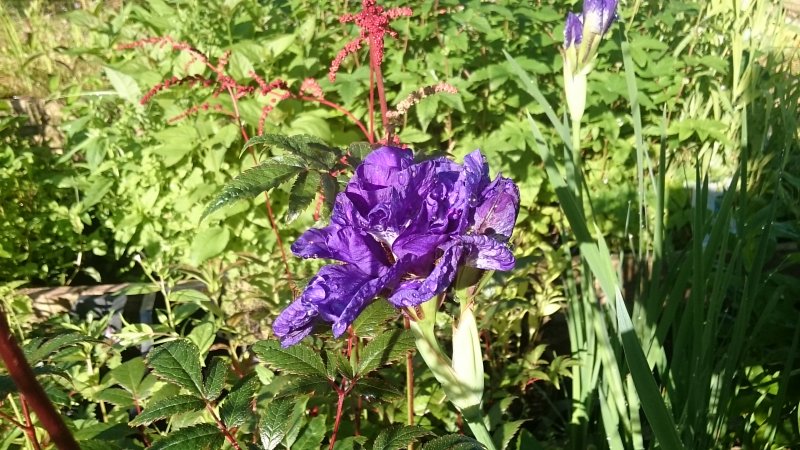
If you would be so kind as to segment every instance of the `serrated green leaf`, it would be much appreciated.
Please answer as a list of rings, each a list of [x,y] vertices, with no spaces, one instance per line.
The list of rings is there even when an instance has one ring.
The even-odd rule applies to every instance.
[[[516,420],[518,421],[505,422],[498,428],[495,431],[492,436],[492,441],[499,450],[503,450],[507,448],[509,444],[520,428],[527,420]]]
[[[421,437],[433,434],[432,433],[418,426],[413,426],[393,425],[380,433],[375,440],[372,450],[395,450],[408,447],[408,445],[416,441]]]
[[[317,395],[323,396],[334,392],[329,381],[316,378],[298,377],[293,380],[282,389],[276,397],[291,397],[303,394],[315,393]]]
[[[182,339],[168,342],[154,349],[148,357],[148,365],[159,378],[185,388],[195,395],[201,397],[203,396],[203,387],[200,366],[200,358],[199,351],[196,345],[187,340]]]
[[[347,150],[348,158],[348,162],[352,167],[357,167],[372,150],[371,144],[364,142],[357,142],[349,145]]]
[[[236,178],[225,185],[220,193],[208,205],[201,218],[203,218],[224,206],[241,199],[250,198],[275,187],[289,180],[307,169],[303,161],[299,157],[290,155],[283,155],[270,158],[259,165],[239,174]]]
[[[402,358],[406,355],[407,352],[415,348],[415,341],[413,335],[406,330],[395,330],[395,331],[382,334],[371,341],[363,348],[357,371],[357,375],[362,376],[384,365]]]
[[[143,358],[139,357],[135,358],[123,363],[111,370],[110,375],[113,380],[125,389],[135,394],[138,393],[141,383],[145,375],[146,367]]]
[[[315,199],[317,192],[320,189],[321,175],[318,171],[307,171],[299,174],[292,187],[290,192],[286,222],[293,222]]]
[[[241,426],[249,416],[253,415],[251,404],[253,398],[261,386],[257,376],[254,373],[238,381],[225,398],[221,406],[220,412],[222,420],[228,428],[232,428]]]
[[[117,406],[127,407],[133,405],[133,398],[130,392],[120,388],[107,388],[100,392],[96,396],[96,400],[110,403]]]
[[[326,415],[318,415],[310,420],[306,428],[301,433],[295,444],[291,448],[302,449],[315,449],[319,448],[327,430],[325,423],[326,419]]]
[[[485,450],[484,446],[474,439],[463,435],[452,434],[437,438],[427,443],[421,450]]]
[[[104,69],[107,78],[119,96],[133,105],[139,106],[139,100],[141,96],[141,92],[135,80],[131,76],[113,69],[106,67]]]
[[[353,379],[355,376],[354,370],[350,361],[346,358],[340,352],[336,352],[335,361],[336,366],[338,371],[344,376],[349,379]]]
[[[216,400],[222,392],[228,372],[228,363],[223,359],[219,357],[214,357],[209,365],[204,382],[204,386],[205,398],[210,401]]]
[[[306,395],[301,395],[299,396],[294,396],[290,399],[293,405],[289,427],[285,437],[282,442],[284,446],[288,449],[292,448],[300,432],[301,428],[305,425],[306,419],[306,407],[310,397]]]
[[[356,395],[361,395],[368,401],[378,400],[379,401],[389,401],[403,395],[401,391],[391,384],[376,378],[361,378],[357,383],[352,392]]]
[[[263,414],[259,423],[259,433],[262,445],[266,450],[273,450],[282,442],[290,427],[292,415],[293,405],[293,401],[285,399],[275,399],[269,404]]]
[[[517,441],[517,446],[516,450],[544,450],[544,446],[536,440],[532,434],[523,428]]]
[[[155,421],[171,417],[176,414],[202,410],[205,406],[205,402],[195,397],[187,395],[177,395],[168,397],[148,404],[144,411],[129,422],[130,426],[148,425]]]
[[[320,219],[327,219],[330,215],[333,209],[336,197],[339,191],[339,184],[337,180],[328,173],[322,173],[320,183],[321,192],[323,196],[322,211],[321,209]]]
[[[364,436],[349,436],[345,438],[340,440],[338,438],[332,450],[351,450],[362,449],[366,443],[368,439]]]
[[[272,368],[287,373],[311,377],[322,378],[327,380],[327,373],[324,363],[318,353],[303,344],[296,345],[283,349],[277,341],[269,340],[264,340],[253,345],[252,350],[268,365]]]
[[[375,301],[368,306],[364,310],[356,319],[353,323],[353,332],[360,337],[373,337],[385,329],[385,324],[398,316],[399,311],[386,301]]]
[[[155,442],[150,448],[150,450],[217,450],[223,446],[224,437],[218,428],[214,425],[203,423],[173,431],[167,436]]]
[[[60,350],[81,343],[94,341],[87,337],[78,333],[67,333],[69,334],[59,335],[45,341],[38,340],[41,344],[33,348],[26,346],[26,358],[32,366],[41,362]]]
[[[244,148],[246,149],[252,146],[257,145],[276,146],[301,159],[306,163],[304,166],[326,171],[330,170],[337,160],[341,155],[338,149],[327,146],[324,141],[314,136],[308,135],[301,135],[287,136],[279,134],[265,134],[250,139]]]

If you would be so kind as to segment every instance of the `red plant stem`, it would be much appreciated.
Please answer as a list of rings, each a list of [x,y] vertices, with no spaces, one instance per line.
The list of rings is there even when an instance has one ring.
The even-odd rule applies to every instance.
[[[266,211],[276,239],[276,242],[279,248],[285,271],[287,278],[294,292],[292,275],[288,263],[288,259],[285,252],[282,240],[279,233],[279,229],[275,220],[268,193],[265,190],[264,194]],[[246,131],[239,112],[237,99],[232,87],[228,86],[227,90],[231,98],[234,111],[235,118],[239,126],[243,138],[245,142],[249,141],[249,137]],[[257,164],[257,159],[254,150],[251,146],[249,150],[255,164]]]
[[[24,425],[19,422],[14,418],[1,411],[0,412],[0,418],[1,418],[7,421],[17,428],[25,428],[25,425]]]
[[[371,140],[374,140],[375,135],[374,114],[374,95],[375,73],[373,69],[372,58],[370,60],[370,69],[369,73],[370,77],[369,82],[369,100],[368,105],[369,127]]]
[[[38,441],[35,428],[32,423],[27,403],[25,400],[24,396],[20,395],[20,401],[22,409],[22,413],[25,419],[25,423],[24,430],[28,438],[35,450],[41,450],[41,446]]]
[[[332,450],[334,447],[342,415],[343,409],[343,405],[345,397],[347,392],[342,389],[338,389],[337,392],[338,397],[337,406],[337,410],[335,419],[334,426],[330,440],[329,446],[329,450]]]
[[[374,143],[374,141],[366,127],[362,122],[355,117],[353,113],[341,106],[326,99],[301,95],[297,95],[296,98],[300,100],[317,102],[324,105],[332,108],[346,115],[359,128],[370,143]]]
[[[388,130],[388,118],[387,114],[388,110],[386,100],[381,68],[378,59],[377,49],[371,46],[370,49],[370,55],[372,68],[375,74],[380,105],[382,122],[384,133]]]
[[[44,390],[37,380],[23,353],[12,334],[7,321],[4,311],[0,309],[0,356],[9,374],[21,395],[37,416],[43,427],[49,434],[52,442],[61,450],[80,450],[79,446],[67,427],[61,416],[49,400]]]
[[[210,414],[214,420],[218,428],[223,434],[228,441],[235,450],[242,450],[235,438],[230,431],[219,418],[216,414],[210,402],[206,402],[206,409]]]

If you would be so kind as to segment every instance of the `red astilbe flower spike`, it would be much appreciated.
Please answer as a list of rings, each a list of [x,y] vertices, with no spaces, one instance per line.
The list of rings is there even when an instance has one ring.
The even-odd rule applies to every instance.
[[[412,9],[407,7],[401,7],[386,9],[376,4],[376,0],[362,0],[362,11],[356,14],[343,14],[339,19],[341,23],[354,22],[360,29],[359,37],[347,43],[334,59],[331,64],[328,76],[331,82],[335,81],[336,75],[343,60],[350,54],[357,52],[364,42],[368,43],[376,54],[376,62],[379,66],[382,62],[384,51],[384,39],[386,34],[396,39],[397,33],[388,26],[391,21],[399,17],[410,17],[413,13]]]

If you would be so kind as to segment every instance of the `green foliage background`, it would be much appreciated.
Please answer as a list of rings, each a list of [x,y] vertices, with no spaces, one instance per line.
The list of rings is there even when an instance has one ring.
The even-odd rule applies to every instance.
[[[82,2],[82,8],[4,5],[2,79],[22,80],[11,93],[58,105],[51,124],[59,138],[25,136],[25,118],[8,106],[0,120],[0,282],[49,285],[128,281],[142,283],[141,291],[163,290],[174,310],[159,312],[159,325],[126,325],[112,347],[92,341],[68,344],[66,354],[44,354],[69,376],[46,375],[54,400],[72,412],[74,424],[88,442],[120,425],[130,434],[117,440],[122,449],[139,439],[124,409],[143,402],[146,411],[177,398],[185,402],[152,421],[170,417],[170,429],[182,428],[217,445],[218,435],[186,411],[221,405],[222,420],[253,433],[256,419],[239,421],[224,404],[242,386],[225,370],[214,390],[211,351],[226,364],[247,365],[249,345],[269,336],[269,322],[293,297],[260,196],[221,210],[200,221],[207,204],[226,182],[253,165],[236,124],[225,115],[205,111],[171,124],[168,120],[194,105],[212,100],[232,109],[226,97],[211,98],[211,88],[173,87],[142,106],[138,99],[163,79],[201,71],[186,55],[156,46],[121,51],[119,45],[158,35],[185,41],[214,60],[230,50],[229,74],[245,84],[251,71],[297,88],[306,77],[318,80],[326,97],[364,118],[369,78],[364,57],[348,57],[334,84],[327,80],[328,63],[356,31],[336,18],[358,6],[351,1],[152,0],[119,4]],[[737,204],[748,223],[760,223],[770,206],[776,211],[766,243],[769,255],[763,292],[778,292],[774,305],[744,359],[728,433],[714,444],[789,447],[798,444],[797,374],[789,369],[797,350],[796,299],[800,289],[796,275],[800,186],[796,118],[798,99],[797,26],[785,23],[781,5],[763,0],[743,11],[733,2],[633,1],[620,4],[620,20],[603,44],[589,84],[582,157],[594,220],[614,252],[634,252],[653,240],[650,217],[638,217],[637,120],[631,114],[621,43],[627,40],[635,70],[643,147],[666,182],[666,268],[678,263],[698,237],[691,200],[697,167],[711,184],[726,184],[747,152],[749,204]],[[413,108],[402,124],[399,137],[422,157],[446,154],[458,159],[478,147],[488,156],[490,167],[519,182],[523,203],[513,241],[519,264],[512,274],[496,274],[483,291],[481,326],[488,349],[486,402],[491,423],[518,448],[566,446],[569,375],[581,357],[570,355],[562,313],[570,289],[562,281],[574,262],[564,246],[572,240],[525,115],[544,123],[543,110],[521,83],[502,50],[508,51],[531,77],[560,117],[565,114],[559,50],[566,11],[580,8],[559,1],[499,2],[427,0],[391,3],[414,7],[414,17],[394,22],[399,38],[388,41],[384,72],[389,103],[394,106],[417,88],[445,81],[458,88],[460,94],[429,97]],[[256,398],[262,421],[291,416],[296,422],[268,424],[282,442],[299,442],[294,448],[317,448],[332,425],[334,399],[315,394],[288,406],[277,401],[293,373],[260,352],[253,352],[268,363],[255,369],[262,388]],[[309,102],[283,100],[268,117],[267,131],[289,135],[310,134],[341,148],[364,138],[340,113]],[[185,336],[207,369],[191,368],[190,380],[205,383],[200,392],[159,371],[157,362],[122,358],[121,351],[148,341],[164,342]],[[366,397],[384,401],[365,412],[364,435],[376,439],[384,423],[403,423],[406,405],[400,397],[404,375],[399,367],[381,369]],[[457,431],[458,416],[418,360],[415,405],[419,425],[438,434]],[[31,308],[9,288],[4,289],[3,303],[19,315],[20,328],[33,339],[55,335],[65,328],[101,339],[106,319],[80,324],[64,317],[32,328],[24,324]],[[269,192],[286,247],[314,222],[311,207],[289,224],[288,185]],[[238,105],[250,135],[254,134],[264,99],[245,98]],[[324,379],[352,379],[354,367],[323,356]],[[290,270],[299,286],[314,273],[320,262],[289,258]],[[739,249],[746,267],[757,261],[762,241],[753,239]],[[187,277],[204,282],[203,292],[170,290]],[[24,439],[19,432],[0,427],[6,434],[0,447],[11,448]],[[597,418],[590,425],[593,445],[607,446]],[[29,33],[63,21],[67,34]],[[718,314],[723,324],[738,311],[733,299]],[[544,126],[545,139],[560,153],[556,131]],[[317,339],[311,345],[319,352],[341,345]],[[153,438],[165,430],[154,426],[137,430]],[[343,423],[341,437],[353,436],[353,424]],[[747,288],[731,282],[731,299]],[[658,148],[666,148],[663,166],[658,163]],[[277,153],[259,148],[262,160]],[[352,438],[338,448],[364,443]]]

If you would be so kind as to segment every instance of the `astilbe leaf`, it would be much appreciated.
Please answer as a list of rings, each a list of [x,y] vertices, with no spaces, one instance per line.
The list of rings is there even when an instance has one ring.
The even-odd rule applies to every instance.
[[[314,200],[317,192],[320,188],[321,176],[320,172],[314,171],[307,171],[299,174],[292,187],[289,196],[287,217],[286,218],[287,222],[291,222],[297,218]]]
[[[193,396],[185,395],[178,395],[164,398],[160,400],[148,404],[144,411],[129,422],[130,426],[148,425],[155,421],[171,417],[176,414],[191,412],[202,410],[206,406],[204,401]]]
[[[397,330],[382,334],[371,341],[363,348],[357,372],[358,375],[363,375],[372,371],[390,362],[398,360],[404,357],[408,351],[415,347],[415,341],[413,335],[406,330]]]
[[[375,440],[373,446],[373,450],[397,450],[402,448],[406,448],[410,444],[417,441],[421,437],[433,434],[432,433],[418,426],[413,426],[393,425],[380,433]]]
[[[30,364],[34,365],[48,358],[57,352],[71,346],[86,342],[97,342],[97,341],[79,333],[69,333],[60,335],[47,340],[38,339],[25,346],[24,350],[26,358]]]
[[[207,206],[201,218],[203,218],[223,207],[241,199],[251,198],[263,192],[276,187],[293,178],[299,174],[307,171],[307,166],[301,158],[291,155],[281,155],[270,158],[258,165],[245,171],[224,186],[221,191]]]
[[[187,389],[195,396],[202,397],[204,393],[200,364],[200,356],[198,347],[193,343],[184,339],[164,343],[153,350],[148,357],[148,364],[157,377]]]
[[[427,443],[421,450],[485,450],[485,447],[473,438],[463,435],[453,434],[437,438]]]
[[[365,308],[352,324],[354,334],[360,337],[374,337],[383,329],[385,329],[385,324],[398,316],[399,312],[390,303],[381,301],[376,301]]]
[[[223,421],[228,428],[233,428],[241,426],[252,413],[250,406],[253,398],[257,392],[260,386],[260,382],[255,374],[251,374],[238,382],[230,391],[223,401],[220,410],[220,414]]]
[[[224,441],[224,437],[219,429],[213,424],[203,423],[173,431],[167,436],[153,443],[149,450],[184,450],[188,449],[197,450],[215,450],[221,448]]]
[[[207,374],[204,381],[204,386],[205,398],[210,401],[213,401],[217,399],[221,393],[228,373],[228,365],[221,357],[214,357],[208,368]]]
[[[274,399],[266,408],[259,422],[259,434],[263,447],[267,450],[274,450],[283,440],[289,430],[291,424],[293,405],[292,400],[285,398]]]
[[[298,157],[305,161],[309,167],[315,168],[321,170],[330,170],[336,162],[341,156],[341,151],[333,147],[329,147],[324,141],[314,136],[308,135],[303,135],[287,136],[279,134],[265,134],[250,139],[245,146],[244,149],[257,145],[264,145],[268,147],[278,147],[290,154]]]
[[[258,357],[274,370],[279,370],[285,373],[320,379],[327,381],[327,372],[323,361],[317,352],[304,345],[297,345],[283,349],[277,341],[268,340],[264,340],[253,345],[252,349]]]

